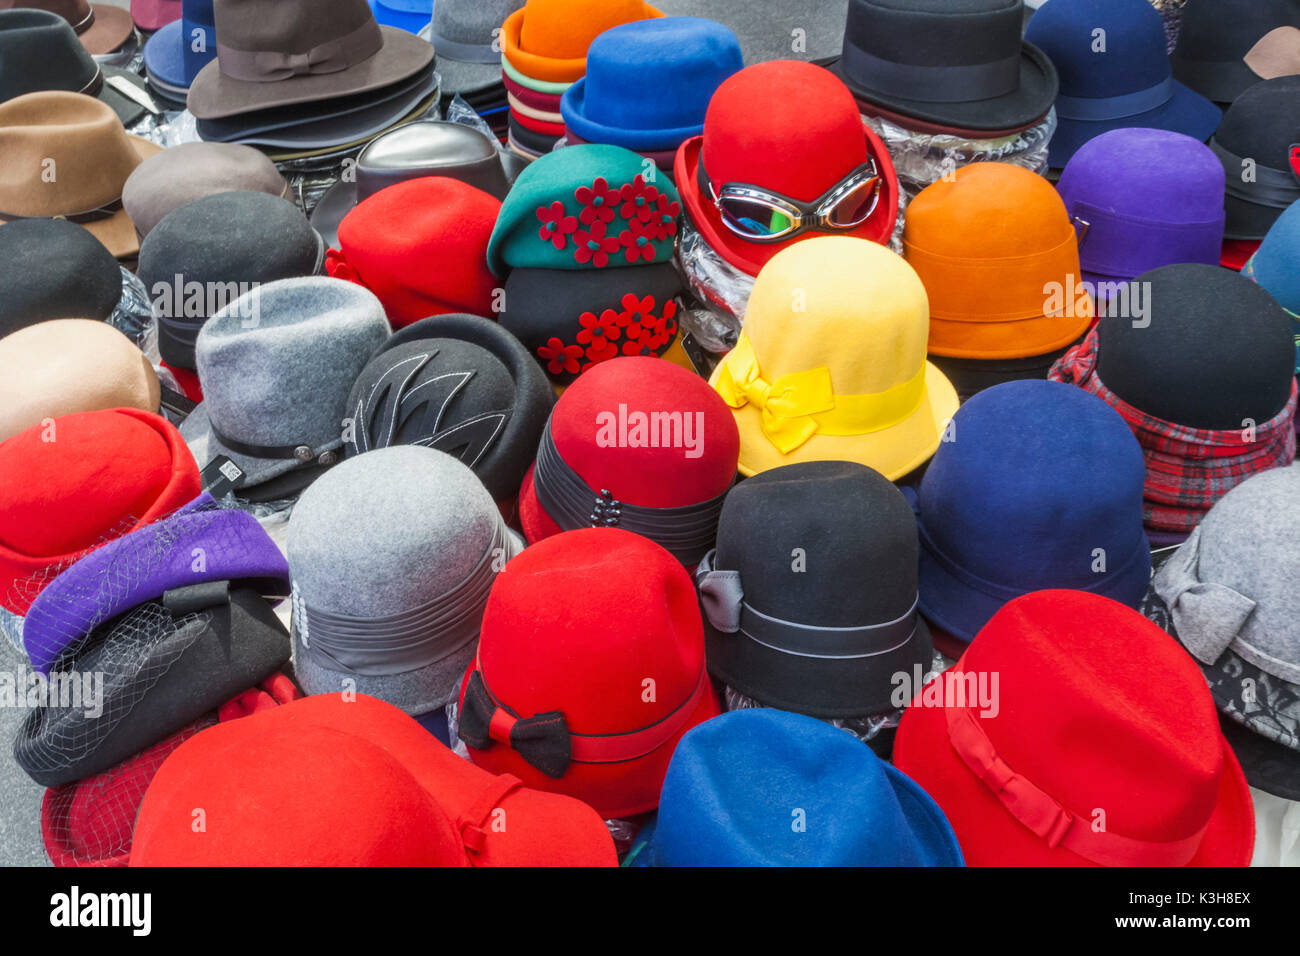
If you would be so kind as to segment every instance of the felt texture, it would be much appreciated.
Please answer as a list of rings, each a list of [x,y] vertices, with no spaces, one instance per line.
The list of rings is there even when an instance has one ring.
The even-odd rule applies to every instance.
[[[122,47],[132,35],[134,26],[129,12],[117,6],[98,3],[91,4],[85,0],[23,0],[23,6],[55,12],[72,26],[83,25],[89,19],[90,23],[78,32],[78,39],[88,52],[96,56],[110,54]],[[15,0],[7,0],[6,7],[18,6]]]
[[[294,202],[261,192],[231,191],[205,196],[175,208],[158,222],[142,242],[138,273],[153,300],[159,324],[159,352],[172,367],[196,369],[195,342],[214,305],[233,302],[240,294],[276,280],[314,275],[322,257],[322,242]],[[196,282],[205,294],[194,298],[186,288]],[[217,288],[227,291],[224,300],[217,295]]]
[[[501,206],[498,199],[455,178],[436,176],[409,180],[384,189],[357,205],[339,224],[339,248],[329,250],[326,267],[330,275],[368,288],[379,298],[394,328],[399,328],[428,316],[449,313],[491,314],[497,281],[485,262],[488,241]]]
[[[147,357],[122,333],[104,322],[81,319],[59,319],[33,325],[0,339],[0,367],[9,371],[0,383],[0,442],[49,418],[75,413],[125,407],[157,413],[160,391],[157,375]]]
[[[1213,103],[1172,78],[1163,20],[1150,3],[1139,0],[1048,0],[1031,19],[1024,38],[1051,58],[1059,77],[1059,96],[1099,101],[1135,94],[1167,81],[1172,95],[1160,105],[1115,118],[1097,120],[1072,118],[1069,109],[1058,102],[1058,125],[1050,143],[1049,164],[1060,169],[1085,142],[1109,130],[1127,127],[1144,127],[1181,132],[1201,141],[1207,140],[1219,124],[1222,114]],[[1094,49],[1094,30],[1105,30],[1105,49]]]
[[[211,195],[237,191],[258,192],[285,199],[290,197],[290,187],[265,154],[247,146],[219,143],[190,142],[169,148],[139,165],[127,179],[123,189],[122,203],[143,239],[161,220],[175,209]],[[232,219],[261,220],[269,212],[259,209],[256,213],[251,207],[247,210],[232,210]],[[206,221],[195,227],[216,228],[216,222]],[[264,235],[255,244],[263,246],[269,241]]]
[[[499,49],[494,49],[494,32],[500,28],[507,17],[523,6],[524,0],[448,0],[441,4],[434,4],[429,38],[436,51],[436,65],[443,78],[443,89],[451,94],[470,94],[499,85],[501,81]]]
[[[1066,587],[1099,593],[1136,608],[1149,580],[1150,560],[1142,524],[1142,497],[1145,469],[1141,448],[1121,417],[1101,400],[1058,382],[1019,381],[998,385],[974,396],[952,419],[952,439],[941,444],[921,481],[917,498],[921,533],[920,608],[929,620],[961,641],[968,641],[1008,601],[1031,590]]]
[[[301,699],[206,731],[178,749],[159,771],[142,804],[131,857],[131,866],[202,865],[334,865],[615,866],[613,841],[600,818],[581,802],[525,788],[483,772],[451,751],[400,710],[362,694],[347,703],[338,694]],[[201,835],[191,831],[191,810],[199,805],[209,808],[215,825]],[[507,828],[492,827],[494,810],[506,814]],[[319,804],[319,812],[302,813],[300,808]]]
[[[1300,316],[1300,270],[1295,267],[1300,258],[1300,204],[1293,204],[1278,217],[1250,261],[1249,276],[1273,296],[1280,305],[1294,316]]]
[[[957,664],[966,687],[982,675],[998,674],[996,714],[968,699],[966,707],[1005,764],[1083,821],[1074,825],[1085,829],[1099,807],[1105,810],[1106,832],[1159,844],[1187,838],[1205,828],[1189,866],[1246,866],[1254,845],[1254,825],[1248,786],[1220,730],[1213,702],[1200,671],[1179,645],[1136,611],[1099,595],[1050,589],[1025,595],[1007,604],[984,627]],[[1088,866],[1092,863],[1063,846],[1051,846],[1010,813],[991,787],[974,774],[951,744],[943,698],[924,705],[915,701],[904,712],[895,741],[894,763],[935,799],[953,827],[968,865]],[[955,694],[956,669],[941,677],[948,694]],[[1133,865],[1141,865],[1145,851],[1134,855]],[[1066,666],[1066,662],[1083,660],[1087,667]]]
[[[620,25],[595,38],[588,52],[587,73],[564,93],[561,109],[565,124],[588,142],[613,144],[640,151],[674,149],[686,139],[701,134],[708,102],[721,83],[744,66],[739,40],[728,28],[715,22],[694,17],[666,17]],[[647,73],[654,75],[654,82],[646,82]]]
[[[594,39],[615,26],[642,19],[662,17],[660,12],[642,0],[527,0],[522,8],[510,14],[501,26],[502,57],[524,75],[546,82],[574,82],[585,74],[587,51]]]
[[[839,54],[842,44],[847,0],[787,0],[779,5],[765,8],[761,17],[756,17],[750,0],[709,0],[705,5],[698,0],[659,0],[658,7],[666,16],[705,16],[726,26],[736,34],[740,41],[746,65],[784,58],[794,58],[816,62],[825,62]],[[805,42],[798,51],[791,50],[794,29],[803,29]]]
[[[748,66],[722,83],[708,104],[702,136],[684,141],[675,158],[674,175],[686,212],[708,245],[729,263],[752,277],[778,252],[820,234],[814,230],[773,244],[746,241],[723,225],[719,212],[698,183],[698,165],[703,163],[715,193],[728,183],[751,184],[807,203],[819,198],[871,158],[882,178],[879,201],[874,212],[861,226],[844,234],[883,243],[892,235],[898,211],[898,183],[891,159],[879,138],[864,123],[852,95],[840,80],[822,68],[788,59]]]
[[[175,88],[183,100],[199,71],[217,56],[217,48],[213,0],[184,0],[181,18],[163,27],[144,44],[144,59],[148,75]]]
[[[1229,104],[1262,77],[1247,65],[1246,56],[1261,39],[1279,27],[1300,27],[1300,7],[1292,0],[1221,0],[1216,3],[1193,2],[1184,10],[1176,48],[1171,55],[1173,71],[1178,80],[1217,103]]]
[[[551,153],[555,144],[564,132],[562,128],[550,133],[535,131],[520,123],[518,115],[512,112],[509,116],[507,123],[508,132],[510,139],[535,154],[535,158],[539,158],[543,155]]]
[[[929,360],[953,385],[962,404],[981,391],[1004,382],[1036,379],[1045,379],[1056,361],[1068,351],[1070,344],[1063,348],[1041,355],[1018,359],[1005,359],[995,360],[958,358],[931,354]]]
[[[1291,146],[1300,140],[1300,76],[1288,76],[1257,83],[1241,94],[1227,111],[1213,139],[1229,152],[1243,158],[1255,159],[1256,166],[1284,174],[1291,173],[1290,185],[1296,185],[1289,159]],[[1246,168],[1235,163],[1229,167],[1224,159],[1226,175],[1233,190],[1244,195],[1229,194],[1225,198],[1226,219],[1225,238],[1236,240],[1261,240],[1285,207],[1250,199],[1260,185],[1258,171],[1252,181],[1246,175]]]
[[[705,679],[702,624],[693,586],[685,570],[667,551],[639,536],[612,527],[570,531],[527,548],[501,572],[489,598],[481,635],[477,671],[498,701],[521,718],[560,710],[571,734],[620,735],[643,729],[674,716]],[[488,749],[468,748],[473,763],[492,772],[513,774],[529,786],[582,799],[606,819],[632,816],[655,808],[668,762],[682,732],[719,713],[718,700],[709,687],[678,731],[642,756],[616,763],[572,763],[558,780],[541,773],[507,745],[494,742]]]
[[[30,8],[0,9],[0,102],[28,93],[46,90],[62,90],[77,92],[90,87],[94,81],[98,67],[90,52],[83,46],[69,23],[54,12]]]
[[[422,3],[402,3],[397,0],[366,0],[378,23],[413,34],[417,34],[429,25],[433,0],[426,0]],[[421,6],[424,9],[414,9]]]
[[[957,169],[951,180],[941,179],[922,190],[908,206],[903,241],[905,256],[925,286],[930,305],[929,353],[971,359],[1023,358],[1062,349],[1086,330],[1092,318],[1092,308],[1074,309],[1080,268],[1075,232],[1063,202],[1047,181],[1024,167],[993,162],[980,162]],[[1053,285],[1065,291],[1072,314],[1047,314],[1046,289]]]
[[[181,15],[182,7],[182,0],[131,0],[130,9],[133,18],[136,24],[141,30],[150,31],[157,30],[167,23],[175,21]]]
[[[259,324],[247,328],[241,299],[217,314],[203,326],[196,344],[197,365],[205,401],[182,423],[182,434],[203,466],[219,455],[230,457],[247,475],[241,488],[250,488],[305,466],[300,460],[258,458],[226,448],[212,432],[212,425],[236,441],[270,447],[308,445],[314,458],[341,449],[347,395],[371,354],[391,333],[381,305],[372,293],[355,285],[330,278],[314,277],[271,282],[254,292],[260,313]]]
[[[63,565],[111,539],[164,517],[199,494],[198,468],[173,425],[157,415],[132,409],[116,409],[72,414],[55,419],[51,426],[37,425],[6,440],[0,447],[0,605],[22,615],[49,579],[36,578],[49,567]]]
[[[1097,375],[1119,398],[1146,413],[1193,429],[1242,430],[1248,418],[1259,424],[1277,415],[1287,402],[1294,385],[1294,341],[1289,318],[1272,297],[1244,277],[1212,266],[1181,264],[1158,268],[1136,278],[1146,286],[1150,326],[1137,328],[1130,318],[1103,316],[1097,327]]]
[[[956,837],[938,805],[917,785],[845,732],[803,716],[765,709],[748,709],[718,716],[684,735],[670,763],[653,831],[631,865],[693,866],[962,866],[962,856]],[[791,826],[791,808],[800,808],[816,825],[803,832]]]
[[[111,315],[121,297],[122,273],[116,260],[102,244],[78,225],[64,221],[43,219],[8,223],[0,231],[0,259],[8,265],[0,274],[0,337],[9,335],[29,325],[55,319],[79,318],[102,320]]]
[[[513,110],[510,117],[510,123],[528,132],[541,137],[550,137],[556,139],[563,137],[565,130],[563,123],[551,121],[541,117],[528,115],[525,111]]]
[[[559,114],[563,97],[562,93],[549,93],[532,89],[521,85],[513,80],[507,75],[503,75],[502,81],[507,93],[507,103],[512,98],[529,107],[547,113]]]

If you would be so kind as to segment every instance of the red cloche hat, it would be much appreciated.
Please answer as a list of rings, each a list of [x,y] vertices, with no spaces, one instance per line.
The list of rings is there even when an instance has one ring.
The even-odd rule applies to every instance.
[[[1137,612],[1109,598],[1080,591],[1050,590],[1029,593],[1004,605],[976,636],[956,666],[922,690],[904,712],[894,744],[894,763],[932,796],[950,820],[969,865],[1050,866],[1247,866],[1253,853],[1254,823],[1251,798],[1242,770],[1223,736],[1213,700],[1198,665],[1176,641]]]
[[[781,59],[750,66],[725,80],[713,95],[707,110],[702,135],[683,142],[675,156],[674,179],[690,219],[708,244],[734,266],[752,276],[778,252],[801,240],[825,234],[810,230],[784,242],[758,243],[744,240],[724,225],[710,196],[702,194],[698,177],[701,160],[715,191],[730,182],[753,185],[806,203],[818,199],[870,157],[882,179],[878,204],[870,217],[856,230],[835,232],[886,244],[892,236],[898,212],[899,184],[891,159],[882,141],[865,125],[853,95],[838,77],[818,65]]]
[[[449,177],[422,177],[386,187],[358,204],[341,221],[338,231],[340,249],[328,250],[326,261],[327,274],[368,287],[380,300],[394,329],[433,315],[461,313],[492,317],[494,291],[501,283],[487,268],[487,245],[502,204],[488,193]]]
[[[614,843],[600,817],[576,800],[525,789],[516,778],[490,775],[452,753],[416,721],[390,704],[362,695],[331,694],[306,697],[213,727],[185,742],[163,763],[146,793],[136,825],[131,866],[439,865],[440,866],[616,866]],[[196,827],[195,808],[203,808],[203,828]]]
[[[593,366],[566,389],[553,410],[543,444],[549,440],[568,471],[575,473],[592,492],[589,509],[603,489],[624,504],[655,509],[674,509],[703,504],[724,495],[734,481],[739,453],[739,433],[731,409],[703,379],[672,363],[645,356],[616,358]],[[530,543],[580,526],[561,515],[550,515],[539,499],[534,466],[525,477],[520,496],[520,522]],[[698,562],[697,554],[682,561],[689,566]],[[582,518],[590,512],[572,512]]]
[[[493,584],[482,625],[479,652],[462,685],[458,732],[475,763],[493,772],[514,774],[530,786],[578,797],[607,819],[634,816],[657,807],[662,782],[677,742],[686,731],[721,711],[705,669],[703,626],[694,586],[688,573],[668,552],[647,539],[615,528],[590,528],[563,533],[530,547],[508,563]]]
[[[0,443],[0,604],[21,616],[52,577],[79,557],[113,539],[168,515],[201,493],[199,469],[177,429],[159,415],[128,408],[121,408],[65,415],[28,429]]]

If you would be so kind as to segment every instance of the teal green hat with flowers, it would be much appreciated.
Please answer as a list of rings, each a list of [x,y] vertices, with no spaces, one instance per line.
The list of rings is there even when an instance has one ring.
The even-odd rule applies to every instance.
[[[673,255],[680,211],[679,195],[669,178],[643,157],[622,147],[590,144],[566,147],[545,155],[524,168],[505,199],[487,248],[488,265],[493,273],[505,277],[513,267],[582,270],[669,262]]]

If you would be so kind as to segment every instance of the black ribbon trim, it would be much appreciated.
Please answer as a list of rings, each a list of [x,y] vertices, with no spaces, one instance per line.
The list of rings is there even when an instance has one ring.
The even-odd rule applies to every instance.
[[[1226,174],[1225,190],[1228,195],[1245,202],[1275,208],[1284,209],[1300,199],[1300,184],[1289,170],[1279,170],[1255,161],[1254,172],[1256,181],[1247,184],[1241,180],[1244,158],[1227,150],[1214,137],[1208,144],[1224,166]]]

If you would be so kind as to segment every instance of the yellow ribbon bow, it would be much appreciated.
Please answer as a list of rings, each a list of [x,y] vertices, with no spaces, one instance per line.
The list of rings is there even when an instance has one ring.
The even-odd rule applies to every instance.
[[[769,383],[764,379],[752,345],[743,333],[720,367],[714,388],[730,407],[739,408],[749,403],[761,410],[761,428],[768,440],[785,455],[804,445],[818,430],[820,425],[812,416],[835,409],[836,403],[829,368],[823,367],[784,375]]]

